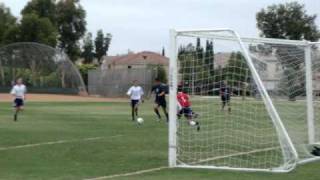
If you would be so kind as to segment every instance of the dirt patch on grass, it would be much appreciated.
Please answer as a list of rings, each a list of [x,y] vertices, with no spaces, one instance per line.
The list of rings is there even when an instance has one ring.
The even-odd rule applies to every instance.
[[[65,95],[45,94],[28,94],[26,99],[27,99],[28,102],[125,102],[129,101],[125,98],[107,98],[97,97],[87,96]],[[13,98],[10,94],[2,94],[4,93],[0,94],[0,102],[10,102],[14,99]]]

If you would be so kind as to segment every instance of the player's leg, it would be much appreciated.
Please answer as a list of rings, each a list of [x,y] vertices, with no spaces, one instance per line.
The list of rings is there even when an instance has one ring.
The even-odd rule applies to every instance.
[[[168,123],[169,119],[169,115],[168,115],[166,102],[164,101],[165,102],[161,102],[160,106],[161,106],[164,113],[166,117],[166,120]]]
[[[135,100],[131,100],[131,111],[132,117],[132,121],[135,121]]]
[[[22,99],[20,99],[16,98],[14,101],[15,112],[14,113],[14,121],[17,121],[18,119],[18,113],[23,110],[23,106],[24,104]]]
[[[200,132],[200,123],[198,121],[194,120],[194,114],[191,108],[189,106],[188,108],[184,108],[184,113],[186,118],[188,119],[189,125],[194,126],[196,126],[198,132],[199,130]]]
[[[17,120],[18,116],[19,108],[17,107],[15,107],[14,114],[14,121],[17,121],[18,119]]]
[[[231,110],[231,100],[229,95],[226,100],[226,102],[228,107],[228,111],[230,114]]]
[[[179,110],[178,111],[177,115],[178,119],[181,119],[182,113],[183,115],[183,108],[182,108]]]
[[[222,95],[221,98],[221,110],[223,111],[226,104],[226,100],[224,95]]]
[[[159,108],[160,106],[158,102],[155,102],[154,108],[154,112],[155,112],[158,118],[158,121],[161,120],[161,116],[159,112]]]
[[[139,103],[140,103],[138,99],[134,107],[136,117],[138,117],[138,111]]]

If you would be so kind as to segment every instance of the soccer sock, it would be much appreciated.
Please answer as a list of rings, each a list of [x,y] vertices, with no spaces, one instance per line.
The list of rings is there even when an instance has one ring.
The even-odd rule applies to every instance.
[[[14,121],[17,121],[18,111],[16,110],[14,114]]]
[[[136,120],[135,119],[135,113],[133,109],[132,111],[132,121]]]
[[[138,116],[138,109],[136,107],[135,112],[136,116]]]
[[[166,117],[167,121],[169,121],[169,117],[167,112],[165,112]]]
[[[160,120],[161,116],[157,108],[154,108],[154,111],[157,115]]]

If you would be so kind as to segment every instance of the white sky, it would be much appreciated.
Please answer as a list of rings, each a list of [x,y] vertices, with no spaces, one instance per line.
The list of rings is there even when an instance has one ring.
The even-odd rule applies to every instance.
[[[160,52],[163,46],[167,48],[169,39],[169,28],[175,28],[179,29],[186,28],[231,28],[237,31],[243,36],[258,36],[258,31],[256,25],[255,14],[262,8],[275,3],[289,2],[293,0],[81,0],[81,3],[87,13],[87,29],[94,34],[98,29],[102,29],[106,32],[110,32],[113,36],[112,44],[109,51],[109,55],[114,55],[120,53],[125,53],[129,49],[135,51],[149,50],[153,51]],[[308,14],[318,14],[317,23],[320,27],[320,0],[297,0],[305,4]],[[20,11],[29,0],[0,0],[2,2],[9,7],[14,15],[20,16]]]

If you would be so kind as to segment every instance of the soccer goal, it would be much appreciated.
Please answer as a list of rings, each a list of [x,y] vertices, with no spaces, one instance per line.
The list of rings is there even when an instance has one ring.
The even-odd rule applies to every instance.
[[[169,153],[169,167],[176,167],[224,169],[236,170],[255,171],[288,172],[295,168],[297,164],[313,161],[320,158],[312,153],[320,141],[320,115],[318,111],[320,107],[320,44],[315,42],[260,38],[242,38],[235,31],[228,29],[219,29],[215,30],[191,30],[181,31],[171,30],[170,79],[170,96]],[[183,91],[189,94],[192,104],[192,110],[199,115],[197,119],[202,129],[198,132],[185,120],[177,118],[177,105],[176,94],[178,85],[182,87]]]

